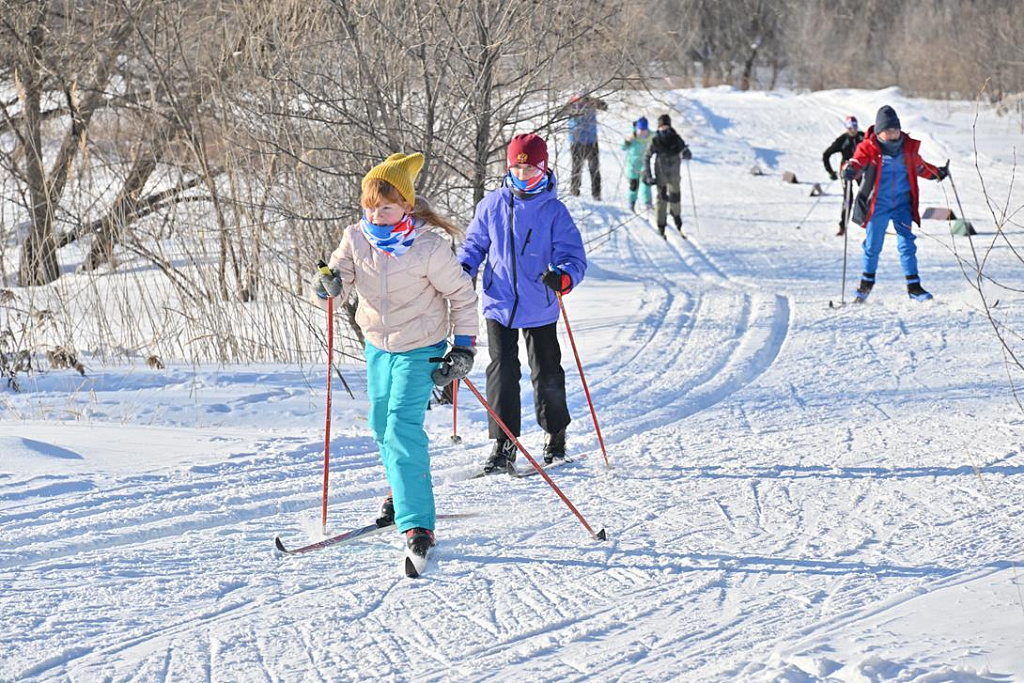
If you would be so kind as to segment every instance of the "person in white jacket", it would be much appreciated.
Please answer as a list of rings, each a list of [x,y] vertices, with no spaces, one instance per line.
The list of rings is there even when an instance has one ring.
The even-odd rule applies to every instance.
[[[414,181],[424,163],[423,155],[395,153],[367,173],[362,182],[363,219],[346,228],[328,263],[332,275],[317,275],[314,280],[316,300],[325,303],[328,297],[347,297],[354,287],[358,295],[356,319],[364,334],[370,422],[392,492],[384,502],[378,524],[396,523],[412,551],[425,556],[428,548],[434,545],[435,511],[426,431],[424,421],[431,389],[465,377],[472,367],[478,326],[477,297],[470,277],[463,271],[448,242],[435,228],[453,235],[461,234],[459,228],[432,210],[427,202],[415,196]],[[430,359],[445,354],[450,334],[454,340],[442,366]]]

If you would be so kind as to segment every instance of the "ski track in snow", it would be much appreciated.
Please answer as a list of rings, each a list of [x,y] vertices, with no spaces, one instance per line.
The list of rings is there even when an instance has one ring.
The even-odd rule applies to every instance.
[[[591,244],[588,281],[565,299],[614,469],[604,470],[567,339],[562,350],[574,419],[568,446],[588,457],[551,474],[608,542],[594,543],[539,477],[463,480],[487,451],[485,414],[468,391],[459,394],[461,445],[449,444],[450,413],[435,409],[428,418],[439,512],[481,511],[482,517],[440,523],[434,564],[424,578],[409,582],[399,573],[401,539],[386,536],[289,559],[274,556],[270,539],[280,531],[287,542],[314,537],[319,518],[322,400],[292,372],[236,373],[228,392],[212,372],[201,374],[210,401],[196,413],[225,426],[189,429],[181,404],[190,384],[179,376],[145,385],[162,407],[124,407],[168,431],[150,431],[116,415],[121,395],[151,381],[110,373],[89,428],[49,421],[0,424],[0,437],[32,471],[0,466],[0,608],[0,680],[788,680],[1014,680],[1024,677],[1018,637],[1024,618],[1016,560],[1021,557],[1021,417],[1011,406],[996,348],[940,235],[927,225],[919,242],[922,270],[940,298],[927,307],[903,299],[892,237],[883,255],[879,286],[866,306],[829,311],[826,302],[837,295],[843,244],[832,236],[839,198],[828,194],[800,231],[792,229],[807,212],[806,185],[782,186],[776,175],[793,168],[802,179],[820,177],[820,154],[848,112],[869,121],[878,105],[893,98],[930,155],[969,156],[969,137],[937,124],[946,105],[902,98],[896,91],[781,94],[710,89],[669,94],[697,158],[691,162],[702,232],[693,224],[684,167],[684,240],[670,227],[664,241],[648,220],[625,212],[618,146],[632,111],[620,103],[602,118],[602,164],[610,203],[566,200]],[[385,490],[379,459],[359,415],[364,405],[337,394],[329,520],[335,531],[367,522]],[[151,443],[144,461],[101,468],[105,441],[125,437]],[[950,636],[933,636],[927,619],[952,603],[961,607],[943,623],[985,614]],[[539,447],[528,380],[523,382],[524,444]],[[40,403],[65,401],[59,383],[43,385]],[[7,408],[31,416],[39,407],[8,396]],[[1006,170],[1006,155],[987,150],[992,174]],[[860,262],[852,240],[848,295]],[[964,180],[965,204],[980,204],[976,188]],[[923,202],[941,202],[942,191],[925,186]],[[758,179],[746,173],[756,160],[769,174]],[[359,367],[345,374],[359,393]],[[472,377],[483,388],[483,362]]]

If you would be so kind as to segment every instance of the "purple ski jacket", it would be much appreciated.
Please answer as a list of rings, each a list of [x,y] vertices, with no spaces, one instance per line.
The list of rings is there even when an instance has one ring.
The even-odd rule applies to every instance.
[[[474,277],[484,262],[480,285],[482,289],[483,316],[515,329],[540,327],[557,321],[560,312],[555,293],[540,280],[550,264],[570,276],[573,289],[583,280],[587,264],[581,236],[567,208],[557,197],[554,175],[550,174],[548,189],[532,197],[514,193],[507,185],[491,192],[480,201],[457,258],[468,273]]]

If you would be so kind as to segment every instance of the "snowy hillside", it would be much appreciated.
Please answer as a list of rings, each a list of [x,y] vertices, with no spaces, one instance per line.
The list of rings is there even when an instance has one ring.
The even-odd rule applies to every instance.
[[[828,308],[840,298],[844,240],[835,236],[842,191],[825,180],[819,156],[851,113],[867,124],[880,104],[892,103],[928,161],[950,163],[964,207],[986,244],[993,234],[972,152],[973,103],[908,100],[897,92],[745,93],[724,89],[667,92],[661,102],[616,102],[601,119],[605,202],[567,199],[589,245],[588,279],[565,299],[614,469],[605,470],[566,339],[563,346],[573,418],[568,449],[588,457],[551,474],[593,526],[606,528],[610,540],[596,543],[539,477],[464,479],[487,454],[486,415],[467,390],[459,395],[461,446],[450,443],[451,411],[428,412],[439,513],[480,513],[473,519],[440,522],[435,566],[423,580],[407,580],[398,573],[400,538],[387,536],[283,560],[271,548],[275,533],[293,545],[317,539],[324,400],[324,369],[275,366],[102,370],[47,373],[0,397],[0,680],[139,681],[497,680],[1024,681],[1024,416],[1011,397],[1000,349],[953,254],[968,247],[941,222],[925,221],[918,240],[922,282],[937,299],[924,305],[907,299],[892,235],[887,240],[872,298],[864,307]],[[669,111],[692,149],[699,231],[683,171],[684,240],[674,233],[664,242],[644,216],[627,212],[619,146],[633,118]],[[387,486],[365,419],[363,369],[353,364],[344,370],[356,400],[336,386],[329,524],[336,532],[371,522]],[[1018,123],[982,110],[977,129],[978,162],[990,194],[1006,201],[1015,151],[1024,149]],[[948,183],[922,182],[922,206],[956,206]],[[1020,265],[1001,243],[991,255],[991,273],[1019,278]],[[860,273],[860,228],[850,227],[847,299]],[[1007,324],[1024,330],[1024,295],[998,304]],[[539,451],[541,435],[526,408],[524,444]],[[828,193],[797,230],[813,203],[809,182],[822,182]],[[557,161],[566,189],[568,155],[562,140]],[[484,386],[483,354],[470,378]],[[794,171],[803,184],[782,183],[784,170]]]

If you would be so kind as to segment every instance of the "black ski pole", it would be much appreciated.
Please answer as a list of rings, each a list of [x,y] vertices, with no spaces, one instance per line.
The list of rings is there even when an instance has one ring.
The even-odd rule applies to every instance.
[[[946,177],[949,181],[960,213],[960,218],[967,220],[964,212],[956,186],[951,174],[949,167],[950,163],[948,159],[944,167],[946,171]]]
[[[690,160],[687,158],[686,163],[687,174],[688,178],[693,212],[696,232],[699,237],[700,233],[699,228],[699,223],[695,199],[695,195],[693,186],[692,175],[690,171]]]
[[[843,184],[843,200],[842,223],[844,242],[844,251],[841,293],[841,305],[845,305],[845,287],[847,272],[848,234],[848,225],[849,213],[852,202],[852,187],[850,181],[846,180]]]
[[[800,229],[820,202],[827,192],[833,181],[829,181],[829,182],[818,196],[816,200],[805,215],[797,225],[796,229]]]
[[[841,226],[844,238],[843,263],[841,293],[841,301],[837,307],[831,300],[829,303],[829,308],[838,308],[845,305],[845,287],[847,271],[848,236],[847,223],[850,205],[852,204],[852,183],[844,178],[843,183],[843,205],[841,213]]]

